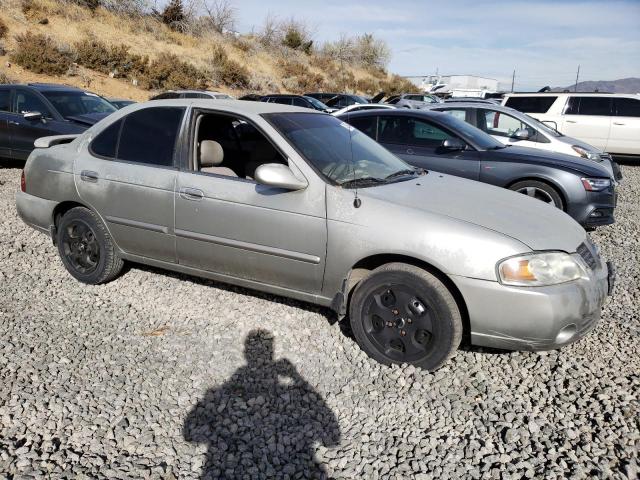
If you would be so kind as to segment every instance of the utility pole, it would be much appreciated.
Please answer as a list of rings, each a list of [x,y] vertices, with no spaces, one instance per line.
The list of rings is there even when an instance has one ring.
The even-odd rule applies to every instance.
[[[512,78],[511,90],[512,94],[514,92],[515,76],[516,72],[514,68]]]
[[[574,92],[577,92],[578,78],[579,80],[580,65],[578,65],[576,76],[576,80],[574,88]]]

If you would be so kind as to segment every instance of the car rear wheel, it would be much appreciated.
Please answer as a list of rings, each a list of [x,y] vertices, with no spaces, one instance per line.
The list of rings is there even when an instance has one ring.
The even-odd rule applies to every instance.
[[[564,206],[561,196],[556,189],[546,183],[533,180],[524,180],[511,185],[510,189],[552,205],[562,210]]]
[[[350,325],[356,340],[361,348],[372,358],[385,365],[406,363],[429,370],[437,369],[454,353],[460,344],[462,333],[462,323],[460,311],[454,298],[448,288],[436,277],[423,269],[403,263],[390,263],[376,269],[356,286],[350,304]]]
[[[57,241],[58,251],[64,266],[72,276],[83,283],[92,284],[98,284],[107,282],[115,278],[123,268],[123,261],[120,257],[106,228],[96,213],[83,207],[75,207],[65,213],[58,223],[57,230]]]

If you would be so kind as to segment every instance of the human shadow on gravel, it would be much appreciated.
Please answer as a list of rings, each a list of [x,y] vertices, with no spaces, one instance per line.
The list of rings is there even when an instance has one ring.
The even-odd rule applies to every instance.
[[[314,458],[314,443],[320,443],[326,447],[337,446],[341,436],[338,422],[334,414],[322,398],[300,375],[293,364],[285,358],[274,360],[274,339],[271,333],[265,330],[254,330],[245,338],[245,357],[248,364],[238,369],[226,383],[207,391],[205,395],[189,413],[183,426],[183,437],[190,442],[207,444],[206,462],[202,470],[202,479],[269,478],[287,478],[328,479],[327,471]]]

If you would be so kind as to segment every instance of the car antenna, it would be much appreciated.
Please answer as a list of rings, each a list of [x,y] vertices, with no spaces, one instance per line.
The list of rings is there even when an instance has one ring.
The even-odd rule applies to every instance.
[[[353,145],[352,136],[354,129],[350,123],[350,112],[351,111],[347,110],[347,122],[349,137],[349,141],[351,162],[353,175],[353,179],[355,187],[355,196],[353,204],[355,208],[359,208],[362,202],[358,195],[358,189],[356,176],[355,169],[355,164],[353,152]]]

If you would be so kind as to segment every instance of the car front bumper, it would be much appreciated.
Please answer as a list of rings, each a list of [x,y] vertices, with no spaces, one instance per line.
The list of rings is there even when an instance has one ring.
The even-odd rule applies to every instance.
[[[472,344],[489,347],[512,350],[546,350],[555,349],[574,342],[583,337],[597,325],[605,299],[612,292],[615,279],[615,272],[612,264],[599,260],[596,268],[588,270],[587,276],[575,281],[547,287],[515,287],[503,285],[497,282],[456,276],[451,277],[465,300],[469,316]]]
[[[617,193],[614,185],[604,191],[596,192],[585,192],[584,200],[574,204],[570,204],[567,212],[579,223],[586,228],[608,225],[615,222],[614,212],[617,204]]]
[[[55,207],[59,204],[57,202],[41,198],[21,191],[16,191],[16,208],[21,219],[28,225],[44,233],[50,234],[53,223],[53,214]]]

